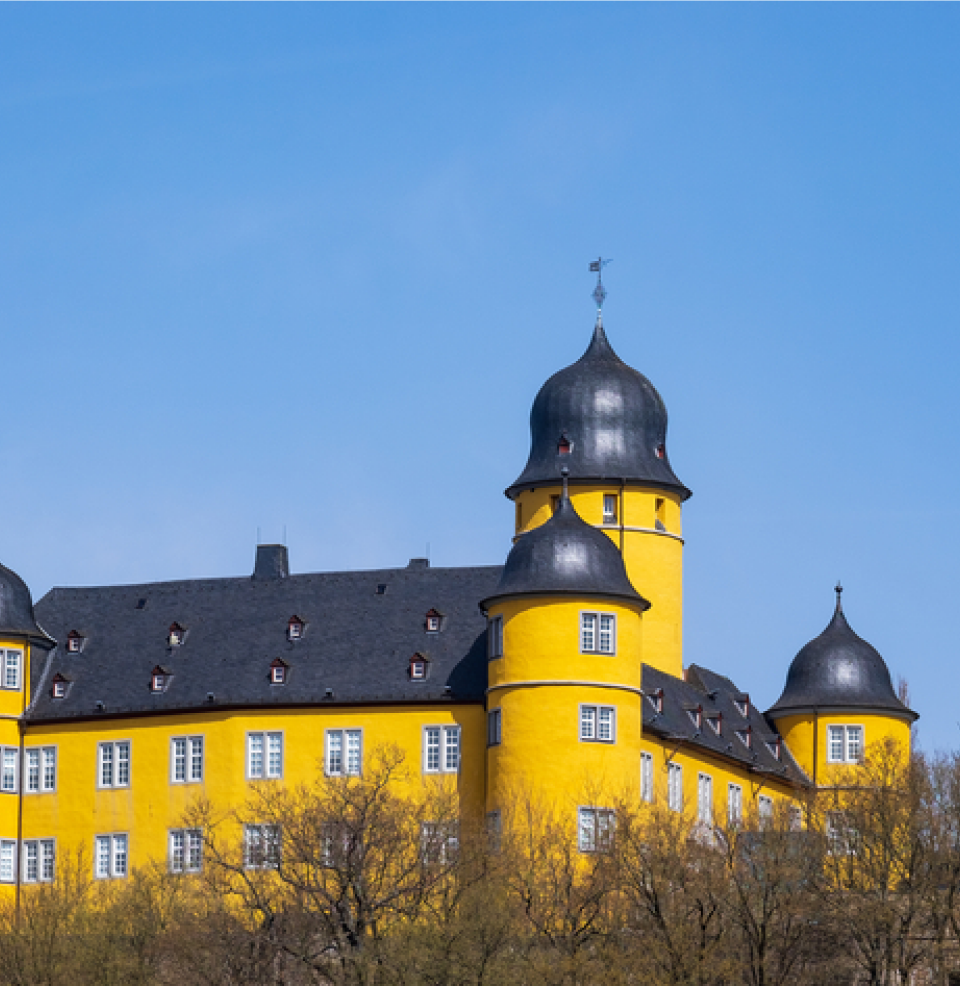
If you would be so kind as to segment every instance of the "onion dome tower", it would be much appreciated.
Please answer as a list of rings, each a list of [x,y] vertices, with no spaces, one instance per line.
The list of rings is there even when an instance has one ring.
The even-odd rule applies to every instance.
[[[500,811],[531,796],[562,808],[594,802],[600,788],[621,794],[638,785],[642,714],[642,621],[649,604],[631,584],[622,556],[608,536],[579,517],[570,499],[564,475],[558,508],[543,524],[520,537],[511,549],[496,591],[480,604],[489,618],[488,754],[488,812]]]
[[[29,640],[52,648],[54,642],[38,624],[35,619],[31,594],[23,580],[11,570],[0,564],[0,640]]]
[[[515,534],[521,540],[547,520],[560,502],[559,478],[561,467],[568,470],[571,499],[579,515],[590,525],[602,530],[621,552],[630,580],[652,603],[645,630],[648,663],[675,676],[682,676],[682,504],[691,494],[673,470],[666,450],[667,410],[652,382],[617,356],[607,338],[602,322],[602,304],[607,294],[600,280],[604,260],[589,265],[597,274],[597,316],[592,338],[582,357],[549,378],[535,398],[530,417],[531,445],[527,465],[505,494],[516,503]]]
[[[783,693],[767,714],[773,720],[802,765],[815,780],[829,775],[829,770],[837,765],[855,763],[863,756],[870,744],[892,737],[908,751],[911,724],[919,717],[901,701],[895,692],[888,667],[877,650],[853,631],[845,616],[841,601],[842,586],[838,585],[835,612],[825,630],[802,648],[791,663]]]

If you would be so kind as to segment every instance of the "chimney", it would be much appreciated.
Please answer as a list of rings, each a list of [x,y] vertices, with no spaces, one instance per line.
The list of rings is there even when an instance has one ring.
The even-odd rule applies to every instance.
[[[258,544],[256,550],[256,557],[253,578],[257,580],[281,580],[289,576],[289,569],[288,550],[286,545],[276,544]]]

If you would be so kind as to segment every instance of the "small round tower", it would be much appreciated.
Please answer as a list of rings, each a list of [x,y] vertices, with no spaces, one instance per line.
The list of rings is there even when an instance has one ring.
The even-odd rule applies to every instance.
[[[832,771],[860,762],[871,745],[893,738],[907,753],[910,748],[910,726],[919,717],[897,697],[888,667],[877,650],[853,631],[846,618],[841,603],[842,588],[838,585],[835,612],[825,630],[801,649],[791,663],[782,695],[767,713],[776,726],[801,766],[815,783],[829,783]]]
[[[488,715],[488,812],[498,811],[526,796],[562,807],[588,803],[603,791],[609,794],[638,793],[641,725],[642,614],[650,605],[632,586],[619,551],[606,535],[581,519],[563,486],[558,509],[549,519],[517,540],[508,556],[497,591],[481,604],[490,619]]]

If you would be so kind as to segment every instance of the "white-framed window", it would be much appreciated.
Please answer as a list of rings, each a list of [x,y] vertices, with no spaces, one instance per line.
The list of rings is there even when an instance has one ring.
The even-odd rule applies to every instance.
[[[603,499],[603,524],[615,524],[617,521],[617,505],[618,497],[614,494],[604,494]]]
[[[759,795],[758,800],[758,815],[761,828],[768,826],[772,822],[774,815],[774,802],[772,797],[765,795]]]
[[[327,776],[353,776],[360,775],[362,771],[362,729],[335,729],[325,731],[325,769]]]
[[[98,744],[98,788],[125,788],[130,786],[131,743],[128,739],[123,741],[103,742]]]
[[[459,830],[456,822],[422,822],[421,827],[421,855],[424,863],[428,865],[447,865],[455,861],[459,850]]]
[[[802,831],[803,821],[802,809],[796,805],[791,805],[788,809],[789,829],[793,832],[798,832]]]
[[[201,829],[178,829],[170,830],[168,838],[168,864],[170,873],[199,872],[202,866],[202,855],[203,841]]]
[[[283,734],[279,731],[247,732],[247,779],[281,778],[283,774]]]
[[[743,793],[741,785],[729,783],[728,788],[727,809],[728,807],[728,822],[732,825],[737,825],[742,821],[743,801]]]
[[[126,877],[128,872],[128,835],[124,833],[114,833],[95,836],[94,867],[95,876],[100,879]]]
[[[828,725],[827,761],[831,763],[858,763],[862,761],[864,748],[863,739],[863,727],[859,725]]]
[[[645,751],[641,752],[640,771],[640,787],[641,799],[646,802],[651,803],[654,801],[654,781],[653,758],[651,753]]]
[[[826,836],[828,852],[833,855],[857,855],[860,838],[859,833],[845,812],[836,810],[826,812]]]
[[[460,762],[460,727],[456,725],[424,727],[424,743],[423,770],[428,773],[458,773]]]
[[[33,747],[25,749],[25,793],[32,793],[51,792],[56,790],[56,766],[57,750],[55,746],[47,747]]]
[[[578,811],[578,846],[581,852],[590,852],[603,851],[610,848],[615,828],[615,809],[592,807],[580,807]]]
[[[171,783],[194,783],[203,781],[204,745],[204,738],[200,736],[171,737],[171,768],[170,775]]]
[[[487,723],[487,740],[488,746],[500,745],[502,738],[502,712],[500,708],[488,710]]]
[[[708,824],[712,824],[713,818],[713,780],[711,775],[700,772],[698,775],[698,819],[701,823]]]
[[[428,632],[435,633],[440,631],[441,627],[441,616],[442,615],[431,609],[426,616],[426,629]]]
[[[721,735],[722,731],[722,715],[718,713],[715,715],[709,715],[705,717],[707,723],[716,735]]]
[[[21,650],[8,649],[0,651],[3,657],[2,670],[2,681],[0,681],[0,687],[7,690],[19,690],[21,686],[21,673],[23,654]]]
[[[615,743],[616,723],[616,711],[614,706],[580,705],[580,740],[585,741],[611,743]]]
[[[286,680],[287,665],[278,661],[272,664],[270,668],[270,680],[272,684],[284,684]]]
[[[67,681],[61,678],[56,678],[53,683],[52,692],[52,697],[58,699],[66,697],[67,689]]]
[[[0,791],[7,793],[16,793],[18,789],[19,759],[19,749],[15,747],[0,747]]]
[[[683,772],[682,765],[671,760],[668,764],[668,809],[678,812],[683,812]]]
[[[582,612],[581,617],[581,625],[580,648],[582,653],[614,654],[616,650],[616,618],[614,614],[589,612]]]
[[[287,627],[287,636],[289,640],[297,640],[302,638],[305,625],[303,621],[298,616],[294,616],[289,619]]]
[[[495,659],[503,656],[503,616],[495,616],[489,619],[488,628],[488,659]]]
[[[752,730],[750,726],[745,729],[736,731],[736,736],[748,749],[752,749]]]
[[[76,631],[72,631],[68,634],[67,641],[67,651],[70,653],[78,653],[82,652],[85,637]]]
[[[23,841],[22,860],[22,874],[24,883],[50,882],[54,879],[55,871],[55,843],[53,839],[32,839]]]
[[[0,883],[14,883],[16,875],[16,860],[17,844],[15,840],[0,840]]]
[[[282,836],[280,826],[273,824],[245,824],[244,829],[244,866],[251,869],[273,869],[279,866],[281,856]]]

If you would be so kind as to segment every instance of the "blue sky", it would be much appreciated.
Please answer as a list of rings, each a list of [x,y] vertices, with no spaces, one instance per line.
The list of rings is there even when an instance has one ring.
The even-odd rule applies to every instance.
[[[686,659],[727,673],[763,707],[776,700],[790,658],[828,622],[839,577],[850,621],[910,683],[924,747],[960,747],[954,607],[960,546],[957,365],[960,304],[960,9],[955,5],[310,4],[0,5],[0,324],[4,372],[0,560],[25,576],[37,597],[50,587],[248,573],[256,540],[287,537],[295,571],[398,566],[427,549],[435,565],[499,563],[511,545],[512,509],[501,493],[524,467],[529,407],[541,382],[584,350],[592,325],[590,258],[610,255],[605,323],[618,353],[652,379],[670,407],[670,460],[695,497],[686,506]]]

